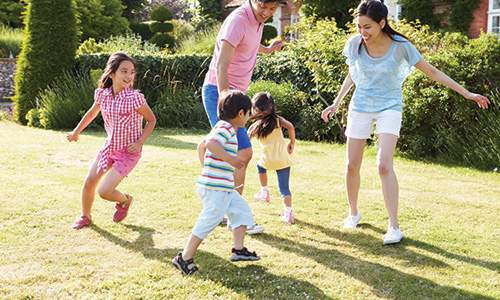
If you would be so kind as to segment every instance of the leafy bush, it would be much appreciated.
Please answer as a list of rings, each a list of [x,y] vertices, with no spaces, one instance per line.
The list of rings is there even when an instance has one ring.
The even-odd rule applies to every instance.
[[[26,26],[23,38],[22,50],[18,61],[15,80],[16,84],[14,117],[16,121],[26,123],[25,115],[30,109],[35,108],[35,99],[40,91],[48,86],[58,76],[64,71],[74,67],[75,52],[77,47],[77,38],[76,21],[73,12],[73,2],[69,0],[31,0],[28,5],[25,22]]]
[[[79,35],[80,41],[84,41],[90,38],[93,38],[98,41],[108,38],[108,37],[120,35],[129,32],[129,23],[127,19],[122,16],[123,11],[123,7],[120,0],[75,0],[75,10],[78,21]]]
[[[187,85],[180,85],[173,83],[171,83],[164,86],[152,109],[157,119],[158,126],[163,127],[199,128],[209,129],[210,128],[206,114],[202,103],[201,96],[194,87]]]
[[[175,19],[171,21],[174,26],[174,28],[172,34],[175,39],[177,43],[179,43],[184,40],[195,34],[195,28],[189,23],[183,20],[175,20]]]
[[[278,33],[277,29],[274,26],[267,24],[265,25],[264,25],[262,37],[261,39],[261,43],[265,45],[269,45],[269,42],[276,37],[277,37]]]
[[[94,92],[96,85],[88,74],[79,73],[75,74],[66,73],[60,77],[48,88],[41,92],[37,100],[39,104],[39,112],[40,126],[49,129],[70,129],[75,127],[83,116],[93,103]],[[102,120],[100,116],[91,126],[102,125]]]
[[[134,34],[130,34],[125,36],[114,36],[101,42],[97,42],[92,38],[89,39],[82,43],[77,51],[78,55],[97,53],[105,53],[110,54],[119,51],[123,51],[133,56],[142,55],[154,55],[161,56],[167,53],[160,51],[159,47],[149,42],[143,42],[139,36]]]
[[[40,120],[40,113],[39,109],[35,108],[33,108],[26,114],[27,126],[32,127],[41,127]]]
[[[182,54],[195,54],[211,55],[213,54],[216,38],[221,25],[220,23],[217,23],[213,26],[200,31],[197,31],[192,35],[185,39],[180,41],[177,49],[177,53]]]
[[[20,53],[21,49],[21,45],[23,34],[21,29],[14,29],[0,24],[0,58],[4,58],[9,57],[11,53],[15,57]]]
[[[134,33],[139,35],[143,41],[147,41],[148,40],[151,38],[153,34],[150,29],[148,24],[146,23],[131,23],[130,26],[130,28]]]
[[[150,29],[153,34],[150,40],[153,43],[161,47],[173,48],[175,45],[175,40],[173,36],[169,34],[173,29],[173,24],[169,22],[172,18],[171,12],[164,6],[156,6],[151,13],[151,17],[153,21],[149,22]]]

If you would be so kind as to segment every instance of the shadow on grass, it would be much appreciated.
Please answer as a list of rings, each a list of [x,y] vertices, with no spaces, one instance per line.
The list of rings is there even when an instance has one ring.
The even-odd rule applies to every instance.
[[[472,298],[477,299],[494,299],[477,293],[476,293],[453,287],[440,285],[426,278],[403,272],[381,264],[363,260],[333,249],[322,249],[303,243],[276,236],[264,234],[254,236],[259,241],[283,251],[287,251],[314,261],[331,269],[340,272],[372,287],[373,292],[379,297],[387,298],[408,299],[468,299]],[[304,225],[304,222],[299,222],[298,225]],[[318,224],[312,226],[321,227]]]
[[[459,254],[449,252],[443,249],[433,245],[424,242],[409,238],[404,238],[403,242],[400,246],[411,246],[437,254],[447,258],[457,260],[462,262],[489,269],[493,271],[500,272],[500,262],[491,261],[483,260]],[[362,223],[359,227],[369,229],[381,234],[385,233],[382,229],[377,227],[370,224]]]
[[[198,251],[196,257],[196,262],[200,268],[199,272],[193,276],[200,279],[218,283],[238,293],[243,294],[252,299],[303,299],[307,298],[318,299],[332,299],[324,294],[319,288],[306,281],[290,277],[276,275],[269,272],[262,266],[246,262],[234,263],[206,251]],[[135,241],[131,242],[123,239],[101,228],[94,224],[89,227],[111,242],[128,250],[141,253],[148,259],[155,260],[165,263],[172,268],[170,259],[180,251],[176,249],[160,249],[154,247],[154,242],[152,237],[156,230],[152,228],[127,224],[122,225],[128,228],[139,233],[139,237]]]

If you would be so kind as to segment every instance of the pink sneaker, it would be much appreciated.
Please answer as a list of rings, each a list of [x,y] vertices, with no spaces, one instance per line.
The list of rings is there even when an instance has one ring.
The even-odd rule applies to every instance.
[[[261,190],[254,195],[254,199],[257,201],[262,201],[268,203],[270,203],[270,194],[268,190],[261,189]]]
[[[125,195],[129,201],[127,205],[121,203],[117,203],[115,206],[116,210],[113,217],[113,221],[117,223],[120,222],[126,218],[129,209],[133,199],[131,195],[125,194]]]
[[[73,229],[77,229],[77,230],[81,229],[85,227],[87,227],[92,223],[91,219],[85,216],[81,216],[76,220],[75,221],[72,226]]]

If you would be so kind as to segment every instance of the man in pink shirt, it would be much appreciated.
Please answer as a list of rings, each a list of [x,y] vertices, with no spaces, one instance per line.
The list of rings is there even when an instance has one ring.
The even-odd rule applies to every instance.
[[[281,41],[275,41],[268,48],[260,44],[265,21],[271,18],[282,2],[286,3],[286,0],[247,0],[247,2],[232,12],[225,20],[217,36],[213,57],[202,89],[202,96],[205,109],[212,127],[218,122],[217,107],[219,95],[222,91],[229,89],[237,89],[245,92],[249,86],[258,53],[272,53],[281,49],[282,45]],[[242,194],[247,165],[253,155],[250,141],[245,127],[237,129],[238,151],[238,157],[244,161],[244,167],[236,170],[234,176],[235,188]],[[261,226],[253,228],[249,228],[247,233],[257,233],[262,231]]]

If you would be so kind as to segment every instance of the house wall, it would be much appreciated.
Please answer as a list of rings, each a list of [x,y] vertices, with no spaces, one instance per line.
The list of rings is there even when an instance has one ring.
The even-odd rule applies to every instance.
[[[468,34],[470,37],[475,38],[479,36],[481,31],[486,32],[487,30],[488,15],[489,1],[487,0],[480,0],[480,3],[478,7],[473,13],[474,18],[470,25],[469,29]]]

